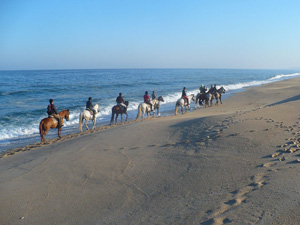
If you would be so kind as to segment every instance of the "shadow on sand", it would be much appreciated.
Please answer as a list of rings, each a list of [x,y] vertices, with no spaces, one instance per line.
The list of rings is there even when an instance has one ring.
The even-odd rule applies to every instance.
[[[272,107],[270,106],[280,105],[281,104],[290,102],[300,100],[300,95],[299,95],[292,97],[278,102],[265,106],[268,107]]]

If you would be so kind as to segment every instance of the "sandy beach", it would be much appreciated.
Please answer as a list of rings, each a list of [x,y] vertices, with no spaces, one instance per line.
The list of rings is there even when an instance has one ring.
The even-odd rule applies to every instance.
[[[300,220],[300,161],[300,82],[300,78],[295,78],[248,89],[224,100],[222,105],[199,109],[182,115],[141,120],[112,126],[100,127],[95,130],[65,136],[60,140],[48,140],[48,144],[42,145],[38,143],[12,150],[0,157],[0,224],[180,224],[298,224]]]

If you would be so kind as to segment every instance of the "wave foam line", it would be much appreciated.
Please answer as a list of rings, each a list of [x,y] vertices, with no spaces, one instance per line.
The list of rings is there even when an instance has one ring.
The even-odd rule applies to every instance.
[[[283,74],[277,75],[266,80],[258,81],[254,81],[242,83],[233,84],[227,85],[223,85],[226,91],[235,90],[241,89],[246,87],[257,86],[269,83],[274,82],[281,80],[287,79],[287,78],[300,76],[300,73],[295,73],[291,74]]]

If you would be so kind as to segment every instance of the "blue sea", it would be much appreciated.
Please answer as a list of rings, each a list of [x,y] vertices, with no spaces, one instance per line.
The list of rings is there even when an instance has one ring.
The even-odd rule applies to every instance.
[[[173,115],[176,100],[181,97],[181,91],[185,86],[188,94],[198,94],[200,85],[208,87],[212,84],[217,84],[217,87],[224,86],[226,90],[225,98],[236,92],[241,91],[246,87],[254,86],[300,76],[300,71],[286,70],[251,70],[229,69],[101,69],[97,70],[52,70],[0,71],[0,152],[33,143],[40,142],[39,131],[39,122],[47,116],[46,109],[51,97],[58,110],[71,109],[70,121],[64,121],[63,134],[78,132],[79,114],[84,110],[87,99],[91,96],[94,104],[99,103],[102,110],[97,118],[97,127],[109,124],[111,113],[111,108],[116,104],[115,100],[119,92],[123,93],[124,99],[130,102],[128,109],[130,121],[136,118],[138,105],[143,101],[143,96],[146,90],[151,94],[154,90],[157,96],[163,96],[165,101],[160,108],[160,116]],[[57,130],[52,129],[47,135],[46,139],[57,137]]]

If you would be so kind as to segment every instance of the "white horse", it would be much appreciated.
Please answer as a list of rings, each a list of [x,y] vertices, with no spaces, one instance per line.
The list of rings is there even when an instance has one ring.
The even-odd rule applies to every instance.
[[[185,111],[190,110],[190,104],[192,100],[195,101],[195,97],[194,94],[190,94],[192,95],[187,96],[189,100],[189,104],[187,104],[187,102],[182,98],[178,99],[176,103],[175,110],[175,115],[177,115],[178,107],[181,106],[181,111],[183,115],[183,108],[185,108]]]
[[[93,118],[93,114],[88,110],[86,109],[82,112],[80,113],[79,118],[79,130],[82,131],[82,125],[84,119],[85,121],[84,125],[85,125],[88,131],[89,129],[87,125],[87,122],[93,119],[93,124],[92,130],[93,129],[95,129],[97,113],[100,112],[100,105],[97,104],[92,108],[96,110],[96,114],[94,120]]]
[[[138,113],[136,119],[139,119],[142,113],[142,120],[144,117],[145,112],[147,112],[147,117],[149,117],[150,111],[150,105],[146,103],[141,103],[140,105],[139,103],[138,109]],[[164,102],[164,100],[162,96],[157,97],[159,98],[154,99],[151,101],[153,109],[153,116],[155,116],[155,109],[157,109],[157,115],[159,115],[159,112],[160,102]]]

